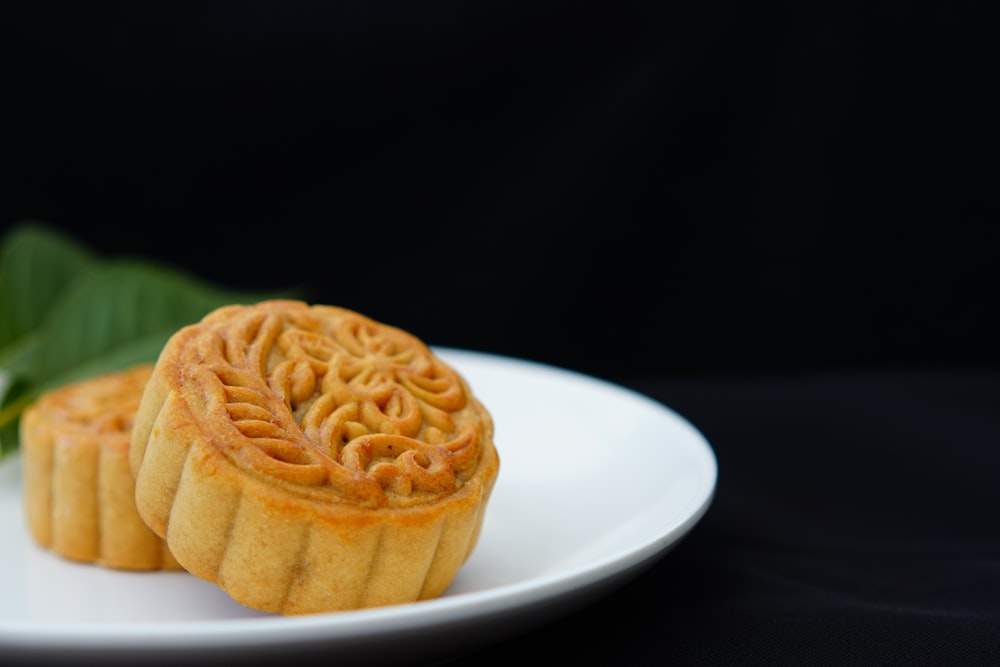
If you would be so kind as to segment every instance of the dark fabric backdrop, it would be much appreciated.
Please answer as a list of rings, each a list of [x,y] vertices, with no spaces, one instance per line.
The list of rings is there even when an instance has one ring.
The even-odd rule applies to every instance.
[[[344,305],[413,331],[432,343],[527,357],[606,376],[651,369],[675,372],[943,362],[986,363],[993,354],[997,331],[988,324],[997,286],[997,40],[983,3],[821,2],[580,3],[548,1],[527,3],[400,2],[104,3],[17,2],[5,4],[4,157],[13,174],[5,179],[0,224],[37,218],[71,231],[103,252],[162,259],[213,281],[249,288],[297,287],[308,299]]]

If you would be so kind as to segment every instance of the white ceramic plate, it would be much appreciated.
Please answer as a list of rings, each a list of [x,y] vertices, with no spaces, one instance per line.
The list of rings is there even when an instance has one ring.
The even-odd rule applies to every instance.
[[[311,651],[337,657],[337,664],[384,664],[445,659],[550,619],[622,583],[669,549],[693,527],[707,510],[716,489],[717,463],[708,441],[680,415],[647,397],[591,377],[537,363],[439,347],[440,355],[462,373],[494,417],[501,469],[477,549],[445,595],[435,600],[384,608],[300,617],[280,617],[252,611],[235,603],[217,587],[183,572],[131,573],[67,562],[36,546],[27,534],[22,517],[18,457],[8,457],[0,466],[0,653],[4,658],[49,659],[156,662],[161,659],[239,660]]]

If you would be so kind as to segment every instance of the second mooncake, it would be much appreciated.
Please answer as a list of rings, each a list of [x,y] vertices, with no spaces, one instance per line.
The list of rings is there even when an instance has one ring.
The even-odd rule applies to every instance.
[[[43,394],[23,414],[20,428],[24,506],[29,531],[38,544],[68,559],[120,569],[137,570],[180,569],[161,538],[149,530],[137,513],[134,502],[134,482],[128,458],[133,420],[146,383],[152,372],[152,364],[141,364],[124,370],[111,372],[57,388]]]

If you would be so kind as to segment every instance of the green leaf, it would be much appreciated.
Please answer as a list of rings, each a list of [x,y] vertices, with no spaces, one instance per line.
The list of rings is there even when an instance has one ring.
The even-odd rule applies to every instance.
[[[140,363],[154,362],[168,339],[176,330],[171,328],[123,344],[115,349],[82,361],[58,375],[49,378],[35,385],[34,393],[38,395],[70,383],[79,381],[111,371],[124,369]]]
[[[43,321],[50,306],[64,289],[92,269],[99,261],[90,251],[71,239],[37,222],[22,222],[6,234],[0,247],[0,366],[7,367],[8,350],[21,339],[31,334]]]
[[[224,305],[296,296],[294,290],[251,292],[224,289],[167,266],[137,259],[100,259],[84,247],[40,225],[27,222],[5,237],[0,255],[0,457],[17,449],[20,415],[41,393],[69,383],[140,363],[155,361],[167,340],[181,327],[198,321],[209,312]]]
[[[0,459],[6,454],[16,449],[19,443],[18,432],[20,414],[34,400],[35,396],[26,382],[15,377],[0,369],[0,413]]]
[[[40,336],[29,378],[34,384],[43,384],[64,376],[79,377],[87,364],[100,371],[124,362],[154,361],[166,339],[179,328],[197,321],[213,309],[226,304],[259,300],[265,296],[224,290],[167,267],[135,260],[108,260],[66,291],[40,327]]]
[[[11,375],[19,377],[29,373],[35,362],[39,341],[37,332],[33,332],[22,337],[8,346],[0,355],[0,368]]]

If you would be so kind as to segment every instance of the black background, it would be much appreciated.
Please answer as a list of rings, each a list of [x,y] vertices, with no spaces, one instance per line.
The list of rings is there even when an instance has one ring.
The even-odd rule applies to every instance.
[[[221,2],[185,7],[170,3],[15,3],[6,5],[5,161],[14,173],[5,180],[0,224],[35,218],[66,229],[101,252],[163,260],[214,282],[253,289],[296,288],[309,300],[344,305],[416,333],[431,343],[530,358],[616,379],[638,372],[762,371],[886,365],[991,363],[997,332],[988,322],[996,303],[998,63],[995,25],[977,3],[741,3],[716,0],[702,3]]]

